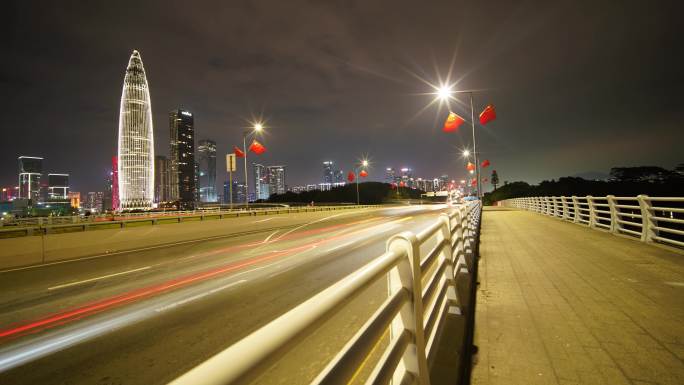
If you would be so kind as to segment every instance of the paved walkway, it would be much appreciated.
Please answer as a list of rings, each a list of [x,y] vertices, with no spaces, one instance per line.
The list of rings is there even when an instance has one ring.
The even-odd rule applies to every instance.
[[[493,208],[484,212],[483,216],[475,342],[479,350],[472,376],[473,384],[684,384],[684,253],[672,251],[530,212]]]

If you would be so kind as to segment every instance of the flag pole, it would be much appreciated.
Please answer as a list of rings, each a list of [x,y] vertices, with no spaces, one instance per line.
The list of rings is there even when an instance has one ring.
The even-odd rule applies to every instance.
[[[246,209],[249,209],[249,202],[248,185],[247,164],[247,155],[246,142],[247,132],[243,132],[243,143],[244,163],[244,167],[245,189],[245,201]]]
[[[477,181],[476,187],[477,197],[481,198],[480,170],[476,146],[475,125],[474,116],[474,112],[473,93],[471,90],[469,93],[470,98],[471,114],[472,135],[473,141],[473,154],[475,163],[476,171],[476,183]]]

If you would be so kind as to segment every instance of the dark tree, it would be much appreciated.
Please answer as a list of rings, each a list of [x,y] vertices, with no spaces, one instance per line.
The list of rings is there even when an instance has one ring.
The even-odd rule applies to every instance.
[[[497,188],[498,183],[499,185],[499,178],[496,170],[494,170],[492,172],[491,179],[491,183],[493,186],[495,191]]]

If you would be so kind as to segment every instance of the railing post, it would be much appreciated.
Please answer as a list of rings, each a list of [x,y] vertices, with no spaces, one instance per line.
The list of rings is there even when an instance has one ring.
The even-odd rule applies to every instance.
[[[561,201],[562,209],[563,212],[562,219],[567,220],[570,218],[569,213],[569,208],[567,200],[567,197],[563,196],[560,197]]]
[[[611,233],[619,233],[620,225],[618,221],[619,217],[619,210],[616,206],[616,200],[614,195],[607,195],[607,201],[609,206],[611,219],[610,228]]]
[[[595,209],[593,203],[593,196],[589,195],[586,196],[586,197],[589,210],[589,227],[591,228],[595,228],[596,226],[596,216]]]
[[[455,280],[456,272],[463,268],[467,273],[468,269],[467,265],[461,263],[461,259],[456,260],[452,246],[452,240],[451,219],[447,213],[440,214],[440,219],[444,224],[441,229],[441,238],[437,241],[444,241],[445,243],[440,254],[440,263],[446,262],[446,267],[443,273],[445,279],[448,284],[446,295],[449,305],[448,313],[461,315],[460,303],[456,291]]]
[[[649,243],[654,241],[653,237],[658,235],[658,231],[654,227],[657,225],[654,219],[652,203],[647,195],[638,195],[637,198],[641,210],[642,222],[642,228],[641,241]]]
[[[577,197],[573,195],[571,198],[573,205],[573,209],[574,213],[573,222],[578,223],[580,222],[580,210],[579,201]]]
[[[390,238],[387,243],[387,251],[407,254],[407,258],[398,264],[396,268],[392,269],[388,275],[388,288],[390,296],[400,289],[406,288],[412,295],[412,299],[404,305],[400,311],[400,316],[391,323],[390,343],[401,335],[405,329],[413,333],[413,344],[406,349],[402,361],[407,371],[413,374],[421,385],[430,385],[426,353],[425,338],[423,326],[423,315],[422,292],[420,265],[420,249],[417,237],[412,232],[404,232]],[[402,383],[403,375],[398,373],[399,377],[394,379],[393,383]]]

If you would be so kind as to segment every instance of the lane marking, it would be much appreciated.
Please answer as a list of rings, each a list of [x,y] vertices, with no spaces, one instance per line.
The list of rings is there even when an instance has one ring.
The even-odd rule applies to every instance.
[[[325,250],[325,252],[331,252],[335,250],[349,246],[357,241],[350,241],[339,245]]]
[[[315,223],[317,223],[336,217],[343,215],[348,213],[341,213],[339,214],[333,215],[309,222],[294,228],[284,233],[275,239],[274,238],[274,242],[275,242],[281,239],[285,236],[295,231]]]
[[[132,273],[149,269],[153,266],[146,266],[144,267],[135,269],[117,273],[110,274],[102,276],[74,282],[64,284],[51,287],[48,288],[49,291],[78,285],[91,282],[105,279],[113,277]]]
[[[267,243],[274,235],[280,231],[281,230],[276,230],[267,237],[266,237],[262,243],[263,244]]]
[[[244,279],[239,281],[230,283],[213,289],[206,292],[195,295],[173,303],[155,309],[155,312],[159,313],[168,310],[172,309],[185,304],[205,297],[215,293],[240,284],[248,281]]]
[[[269,221],[277,218],[275,217],[271,217],[264,219],[251,222],[253,223],[259,223]]]

